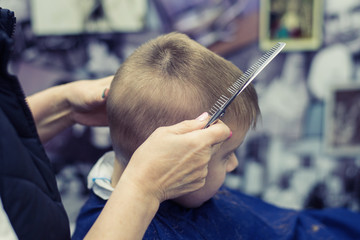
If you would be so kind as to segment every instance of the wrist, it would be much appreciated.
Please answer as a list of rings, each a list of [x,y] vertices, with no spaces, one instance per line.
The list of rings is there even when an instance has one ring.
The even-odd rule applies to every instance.
[[[55,86],[40,92],[28,97],[27,100],[30,108],[33,115],[34,119],[40,138],[42,142],[46,142],[58,133],[64,129],[72,124],[70,117],[70,113],[71,109],[66,97],[65,97],[67,89],[62,85],[58,86]]]
[[[132,179],[126,177],[122,177],[117,184],[114,190],[102,211],[93,226],[92,226],[85,239],[142,239],[148,227],[159,208],[160,202],[154,197],[147,194],[147,191],[143,191],[143,188],[139,188],[137,185],[132,183]],[[104,231],[104,229],[110,229],[110,231]]]
[[[135,199],[142,202],[143,206],[147,206],[152,208],[149,208],[156,211],[154,212],[156,212],[161,202],[161,200],[155,192],[150,186],[152,185],[150,184],[144,184],[144,182],[139,181],[139,182],[134,179],[129,177],[125,174],[123,174],[115,187],[115,191],[118,189],[126,190],[127,193]]]
[[[60,86],[59,86],[61,90],[64,94],[64,99],[62,103],[62,109],[67,112],[66,119],[67,117],[66,121],[70,127],[76,123],[76,121],[73,115],[74,115],[74,104],[72,99],[74,99],[74,90],[71,84],[68,83]]]

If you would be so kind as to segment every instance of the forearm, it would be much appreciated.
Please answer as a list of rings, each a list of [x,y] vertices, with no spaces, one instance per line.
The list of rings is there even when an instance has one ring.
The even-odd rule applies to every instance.
[[[39,135],[42,142],[46,142],[60,132],[74,123],[71,119],[70,115],[71,113],[71,104],[67,101],[65,92],[68,91],[65,84],[60,86],[52,87],[41,92],[35,94],[27,98],[28,103],[33,115],[38,132]]]
[[[42,142],[45,142],[53,137],[58,133],[68,127],[76,123],[88,126],[107,126],[106,107],[106,94],[113,77],[109,76],[101,79],[93,80],[86,80],[76,81],[47,89],[43,91],[28,97],[29,106],[33,114],[40,138]]]
[[[212,149],[210,147],[229,138],[230,129],[220,121],[206,129],[203,129],[209,118],[208,114],[202,114],[197,120],[186,121],[172,126],[159,128],[135,151],[120,178],[110,198],[96,221],[88,233],[85,239],[142,239],[148,227],[158,210],[160,202],[178,197],[184,194],[195,191],[204,186],[206,175],[208,171],[208,163],[211,158]]]
[[[156,198],[137,189],[134,185],[125,183],[124,181],[120,180],[110,198],[107,202],[102,212],[84,239],[105,239],[109,240],[114,239],[142,239],[146,230],[156,213],[159,207],[159,202]]]

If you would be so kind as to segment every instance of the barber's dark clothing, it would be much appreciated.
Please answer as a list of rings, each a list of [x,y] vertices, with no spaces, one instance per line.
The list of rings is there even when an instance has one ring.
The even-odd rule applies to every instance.
[[[18,81],[16,77],[8,75],[6,68],[12,41],[5,32],[0,30],[0,135],[0,196],[5,211],[15,232],[19,239],[39,240],[44,239],[70,239],[70,234],[68,218],[61,202],[60,195],[58,191],[55,178],[48,158],[39,139],[31,113],[25,101],[25,97]]]

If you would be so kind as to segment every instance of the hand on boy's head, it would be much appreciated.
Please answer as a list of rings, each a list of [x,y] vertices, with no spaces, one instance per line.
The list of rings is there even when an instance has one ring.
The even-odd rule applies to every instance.
[[[133,155],[120,180],[129,182],[147,196],[151,195],[157,198],[159,202],[177,197],[197,190],[204,186],[206,177],[208,172],[208,164],[211,158],[213,145],[226,140],[230,135],[230,129],[224,124],[220,122],[213,125],[208,128],[203,129],[208,119],[207,115],[194,120],[188,120],[172,126],[159,128],[137,149]]]
[[[90,80],[76,81],[68,84],[68,91],[66,91],[68,101],[71,106],[73,110],[71,116],[72,120],[76,123],[78,123],[90,126],[103,126],[108,125],[107,121],[106,110],[106,99],[107,95],[113,76],[109,76],[101,79],[95,80]]]

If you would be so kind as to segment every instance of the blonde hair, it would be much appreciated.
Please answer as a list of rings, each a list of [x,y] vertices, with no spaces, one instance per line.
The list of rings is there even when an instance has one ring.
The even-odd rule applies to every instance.
[[[125,159],[122,163],[126,165],[132,154],[150,135],[157,127],[172,125],[187,119],[193,119],[203,112],[208,111],[222,94],[229,96],[227,89],[242,73],[235,65],[207,49],[183,34],[177,33],[170,33],[156,38],[140,46],[121,66],[117,72],[111,85],[107,103],[107,110],[114,150],[119,157],[120,153]],[[225,122],[236,119],[239,125],[248,127],[255,126],[259,110],[256,90],[250,84],[235,100],[229,107],[222,120]]]

